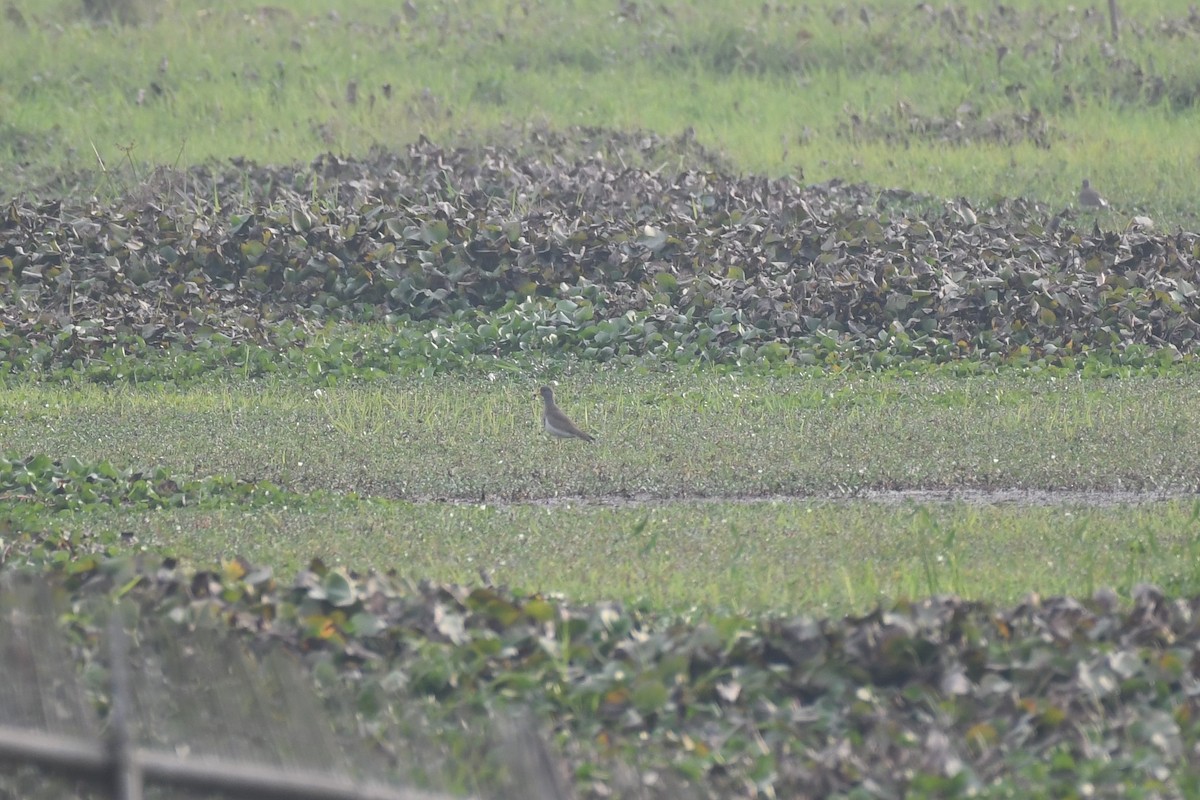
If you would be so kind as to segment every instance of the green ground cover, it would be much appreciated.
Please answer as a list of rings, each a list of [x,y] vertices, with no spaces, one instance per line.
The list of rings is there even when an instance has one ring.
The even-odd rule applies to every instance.
[[[394,752],[388,767],[431,778],[393,755],[415,718],[453,789],[484,786],[476,722],[527,707],[547,726],[584,797],[973,796],[1193,796],[1197,783],[1198,506],[1200,286],[1195,194],[1199,19],[1186,3],[1122,3],[1122,39],[1112,42],[1104,9],[1019,3],[868,7],[732,3],[487,2],[249,6],[12,0],[0,21],[0,196],[17,198],[0,214],[0,564],[55,583],[75,604],[67,618],[89,660],[98,640],[87,606],[122,596],[180,627],[207,620],[305,654],[343,728]],[[537,429],[536,386],[546,381],[597,445],[546,440]],[[880,500],[872,491],[1000,489],[1013,505]],[[1085,176],[1114,202],[1099,214],[1070,207]],[[1066,505],[1028,506],[1043,489],[1085,490]]]
[[[291,502],[262,507],[81,514],[57,520],[65,538],[83,549],[123,544],[176,555],[185,566],[201,567],[238,557],[286,576],[303,568],[316,553],[329,565],[361,573],[371,568],[408,578],[474,585],[482,572],[520,592],[560,595],[584,603],[614,600],[666,611],[762,613],[861,614],[882,603],[949,593],[1013,604],[1030,594],[1090,597],[1100,587],[1112,587],[1126,596],[1139,583],[1156,583],[1171,593],[1192,594],[1200,587],[1200,526],[1194,501],[1096,508],[1093,501],[1043,508],[853,501],[664,502],[644,506],[433,504],[387,502]]]
[[[6,492],[81,512],[77,519],[55,518],[69,541],[112,544],[120,533],[197,565],[237,557],[287,573],[316,555],[355,571],[399,569],[409,577],[472,582],[480,569],[521,588],[592,600],[616,597],[668,609],[695,606],[766,610],[860,611],[877,601],[945,592],[1009,602],[1028,592],[1090,595],[1097,587],[1156,582],[1186,594],[1197,589],[1195,541],[1188,503],[1093,509],[1128,500],[1128,492],[1194,492],[1198,380],[1189,376],[1107,379],[1001,376],[958,378],[871,376],[652,374],[580,371],[560,385],[560,401],[599,441],[595,445],[547,440],[538,430],[532,382],[453,377],[327,388],[275,382],[200,386],[188,389],[14,386],[0,398],[5,450],[69,455],[81,463],[164,469],[178,485],[227,475],[226,483],[150,504],[136,492],[97,490],[87,503],[49,479]],[[852,499],[871,490],[1033,490],[1002,495],[1016,504],[995,508]],[[1091,490],[1066,507],[1026,508],[1041,489]]]
[[[990,376],[966,378],[864,376],[657,374],[602,370],[565,376],[559,387],[560,400],[579,425],[599,437],[594,447],[549,440],[538,430],[537,381],[459,377],[402,380],[384,385],[317,388],[280,382],[216,384],[187,389],[18,386],[0,395],[5,450],[70,455],[88,462],[115,460],[130,466],[166,466],[183,478],[219,475],[270,481],[287,489],[413,500],[440,499],[502,501],[571,497],[624,498],[818,496],[874,489],[952,488],[1195,490],[1199,476],[1193,454],[1200,445],[1200,380],[1193,376],[1107,379]]]
[[[35,185],[61,168],[92,170],[102,163],[111,176],[83,178],[88,189],[106,192],[122,167],[143,175],[156,166],[241,156],[272,163],[308,160],[322,151],[361,152],[372,145],[395,147],[423,135],[493,140],[516,121],[653,130],[670,136],[692,127],[702,143],[727,152],[741,168],[760,173],[803,173],[810,181],[838,178],[981,202],[994,197],[1032,197],[1060,207],[1069,203],[1082,177],[1090,176],[1115,202],[1106,225],[1122,226],[1130,213],[1145,212],[1168,225],[1197,221],[1188,175],[1196,170],[1195,18],[1186,2],[1121,4],[1126,34],[1111,44],[1107,16],[1091,5],[1049,10],[1035,4],[875,7],[859,12],[839,4],[764,4],[747,15],[739,2],[720,1],[615,7],[605,2],[487,2],[415,4],[410,14],[386,4],[251,6],[124,2],[92,3],[92,8],[121,7],[143,24],[92,26],[74,2],[37,3],[16,0],[0,24],[9,54],[0,99],[8,110],[0,135],[5,186]]]

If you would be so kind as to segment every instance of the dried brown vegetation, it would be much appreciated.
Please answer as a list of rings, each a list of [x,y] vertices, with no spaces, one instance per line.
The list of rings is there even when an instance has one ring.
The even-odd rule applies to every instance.
[[[12,202],[0,220],[0,322],[9,351],[43,342],[63,362],[86,358],[124,338],[147,343],[186,343],[196,330],[222,333],[237,341],[267,341],[274,323],[386,319],[445,320],[464,312],[495,311],[526,297],[588,296],[597,319],[640,318],[642,338],[624,343],[631,352],[648,352],[662,338],[702,335],[731,349],[742,343],[801,351],[816,338],[866,350],[891,350],[945,360],[966,356],[1069,356],[1091,351],[1119,353],[1132,346],[1190,355],[1200,333],[1200,236],[1135,229],[1117,234],[1079,225],[1075,216],[1017,198],[976,209],[962,201],[938,205],[907,193],[834,183],[815,185],[730,174],[718,165],[680,167],[679,145],[648,136],[596,137],[593,131],[573,140],[544,135],[539,153],[525,155],[513,148],[442,149],[425,141],[398,155],[382,153],[357,161],[324,156],[308,167],[274,169],[246,163],[165,173],[114,202]]]
[[[504,588],[405,583],[382,576],[355,577],[316,562],[289,586],[240,562],[189,577],[172,561],[149,561],[130,574],[82,563],[69,581],[80,610],[121,584],[137,600],[179,623],[216,619],[260,643],[282,644],[317,664],[335,665],[358,710],[360,728],[403,765],[400,731],[419,707],[439,726],[477,725],[520,704],[554,722],[556,738],[584,797],[750,797],[761,791],[789,797],[868,796],[958,796],[986,788],[1000,795],[1065,792],[1083,782],[1185,795],[1197,786],[1194,765],[1200,750],[1195,651],[1200,645],[1198,602],[1166,599],[1153,585],[1135,587],[1132,606],[1122,611],[1109,591],[1086,601],[1033,597],[1009,610],[944,596],[845,619],[713,617],[704,620],[670,619],[618,604],[574,605],[554,597],[515,594]],[[94,640],[86,612],[72,617],[80,635]],[[429,752],[424,767],[454,768]]]

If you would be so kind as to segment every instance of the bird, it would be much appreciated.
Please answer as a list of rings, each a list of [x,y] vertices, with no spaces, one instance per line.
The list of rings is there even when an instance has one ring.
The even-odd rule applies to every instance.
[[[554,399],[553,390],[548,386],[542,386],[538,393],[543,401],[543,408],[542,419],[544,430],[550,435],[560,438],[578,438],[588,442],[596,441],[592,436],[578,429],[556,404]]]
[[[1081,188],[1078,197],[1078,201],[1081,206],[1095,208],[1107,208],[1109,204],[1107,200],[1100,195],[1096,190],[1092,188],[1088,179],[1083,179]]]

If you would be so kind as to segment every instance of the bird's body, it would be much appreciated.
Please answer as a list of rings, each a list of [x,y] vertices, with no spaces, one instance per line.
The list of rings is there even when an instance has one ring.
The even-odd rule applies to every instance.
[[[1097,191],[1090,186],[1090,181],[1084,178],[1078,197],[1078,201],[1081,206],[1092,208],[1107,208],[1109,204],[1107,200],[1100,195]]]
[[[543,427],[547,434],[559,438],[578,438],[588,442],[593,442],[595,438],[578,429],[556,404],[554,398],[552,389],[548,386],[544,386],[538,391],[543,401],[543,410],[542,417]]]

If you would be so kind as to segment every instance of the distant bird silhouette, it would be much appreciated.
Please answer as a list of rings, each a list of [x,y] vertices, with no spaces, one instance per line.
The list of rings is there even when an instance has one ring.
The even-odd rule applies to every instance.
[[[553,390],[548,386],[544,386],[538,391],[544,403],[542,417],[544,430],[550,435],[560,438],[578,438],[588,442],[594,442],[594,437],[578,429],[556,404],[554,399]]]
[[[1099,208],[1107,208],[1109,205],[1108,201],[1099,194],[1096,190],[1092,188],[1088,179],[1083,179],[1081,188],[1078,197],[1078,202],[1082,207]]]

